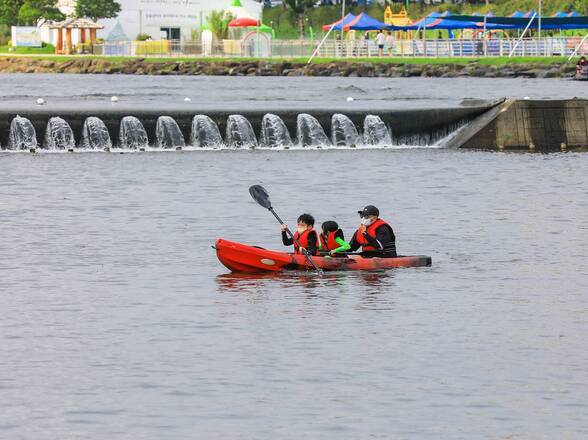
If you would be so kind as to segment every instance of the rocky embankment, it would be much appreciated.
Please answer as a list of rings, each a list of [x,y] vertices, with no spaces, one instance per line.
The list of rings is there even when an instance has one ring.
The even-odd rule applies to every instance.
[[[65,73],[88,74],[124,74],[179,75],[246,76],[317,76],[348,77],[509,77],[543,78],[572,77],[575,71],[575,65],[571,63],[511,63],[500,65],[488,65],[473,61],[463,64],[455,63],[435,64],[384,63],[342,61],[309,65],[285,61],[197,61],[149,61],[140,58],[124,60],[110,60],[106,58],[82,58],[60,61],[48,59],[20,57],[0,57],[0,73]]]

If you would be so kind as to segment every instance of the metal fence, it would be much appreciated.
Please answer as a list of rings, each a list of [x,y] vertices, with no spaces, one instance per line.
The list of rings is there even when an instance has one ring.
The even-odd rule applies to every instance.
[[[312,40],[274,40],[267,44],[257,44],[257,40],[253,39],[244,44],[239,40],[224,40],[210,44],[199,42],[172,40],[148,41],[143,42],[133,41],[107,42],[93,45],[91,52],[96,55],[113,56],[159,57],[233,57],[256,58],[289,57],[304,58],[310,56],[320,42]]]
[[[428,40],[424,39],[404,40],[395,40],[392,47],[384,47],[382,55],[397,57],[429,57],[433,58],[454,57],[498,57],[513,56],[536,57],[569,56],[580,46],[577,54],[582,55],[588,54],[588,40],[580,45],[582,39],[578,37],[568,37],[566,38],[518,39],[442,39]],[[372,41],[335,41],[331,40],[325,42],[317,53],[317,57],[336,58],[365,57],[376,57],[380,55],[377,45]]]
[[[269,58],[308,58],[320,46],[316,56],[323,58],[359,58],[380,56],[378,48],[373,40],[359,40],[351,41],[329,40],[320,45],[320,41],[308,40],[273,40],[269,44],[257,46],[254,39],[244,44],[239,40],[225,40],[212,44],[174,40],[140,42],[134,41],[110,42],[94,45],[92,49],[93,54],[109,56],[164,57],[220,57]],[[482,57],[515,56],[536,57],[569,56],[578,48],[577,55],[588,55],[588,40],[583,42],[581,37],[550,37],[538,39],[461,39],[442,39],[428,40],[424,39],[402,40],[395,40],[392,47],[385,47],[381,56],[406,57]]]

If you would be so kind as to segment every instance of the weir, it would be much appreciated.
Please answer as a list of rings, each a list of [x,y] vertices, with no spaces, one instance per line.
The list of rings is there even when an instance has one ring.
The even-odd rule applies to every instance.
[[[371,112],[342,109],[338,111],[319,109],[301,112],[284,109],[253,110],[199,109],[150,108],[127,106],[117,104],[73,109],[62,106],[50,106],[26,107],[0,110],[0,144],[2,149],[25,150],[37,148],[64,149],[82,148],[95,149],[121,148],[126,149],[144,149],[148,147],[165,149],[189,147],[222,147],[237,148],[309,146],[318,147],[354,146],[433,145],[463,125],[490,110],[495,104],[449,108],[379,111]],[[32,139],[37,138],[36,146]]]
[[[580,99],[562,101],[508,100],[486,105],[431,109],[378,111],[374,112],[342,110],[315,110],[303,113],[279,109],[264,111],[193,110],[166,108],[157,109],[115,105],[74,110],[63,108],[25,108],[0,111],[0,145],[3,150],[108,150],[112,148],[142,150],[150,147],[158,149],[207,148],[246,148],[335,147],[412,145],[416,146],[435,145],[452,148],[559,150],[569,148],[588,148],[588,101]]]
[[[445,146],[455,148],[468,148],[500,150],[506,149],[551,151],[575,148],[580,149],[588,149],[588,100],[584,99],[558,100],[519,100],[509,99],[475,119],[461,130],[447,142]]]

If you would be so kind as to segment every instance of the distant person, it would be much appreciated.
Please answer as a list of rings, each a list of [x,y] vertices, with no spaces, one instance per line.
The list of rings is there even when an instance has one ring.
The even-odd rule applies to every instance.
[[[438,30],[437,39],[443,39],[443,35],[441,30]]]
[[[316,255],[318,252],[320,242],[318,233],[314,228],[315,218],[311,215],[306,213],[299,216],[297,220],[297,229],[294,235],[295,240],[289,237],[285,230],[289,227],[285,224],[281,224],[282,238],[283,244],[286,246],[294,245],[294,253],[299,254],[303,253],[303,249],[306,249],[310,255]],[[300,248],[297,243],[296,244],[296,239],[300,244]]]
[[[372,205],[367,205],[362,211],[358,211],[361,218],[361,224],[353,236],[350,243],[350,251],[356,251],[361,247],[363,257],[380,257],[389,258],[397,256],[396,250],[395,235],[391,226],[386,222],[379,218],[379,212],[378,208]]]
[[[579,79],[587,79],[588,81],[588,61],[587,61],[585,56],[581,56],[576,66],[576,77]]]
[[[394,37],[391,31],[388,31],[386,37],[385,41],[388,53],[388,55],[391,57],[393,55],[394,43]]]
[[[383,57],[384,48],[385,42],[385,37],[382,31],[378,30],[376,37],[376,43],[378,50],[378,57]]]
[[[368,56],[370,55],[370,39],[369,32],[366,31],[363,37],[363,45],[365,49],[367,57]],[[361,56],[362,54],[358,52],[357,56]]]
[[[484,55],[484,46],[483,35],[484,35],[482,31],[479,31],[474,34],[474,38],[476,39],[475,45],[476,55]]]
[[[350,244],[345,241],[343,232],[335,221],[326,221],[321,226],[322,232],[320,235],[320,250],[325,253],[329,253],[332,257],[338,253],[347,251],[351,248]]]

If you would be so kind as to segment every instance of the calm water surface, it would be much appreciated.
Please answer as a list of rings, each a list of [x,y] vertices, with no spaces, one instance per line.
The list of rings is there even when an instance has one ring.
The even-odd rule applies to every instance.
[[[279,438],[364,439],[582,439],[588,436],[588,355],[586,349],[588,290],[588,156],[584,154],[503,154],[425,149],[377,151],[242,151],[123,154],[0,154],[0,439],[272,439]],[[251,200],[246,189],[256,182],[269,188],[277,212],[292,223],[305,210],[322,220],[336,218],[350,237],[358,219],[354,211],[371,202],[395,225],[400,253],[432,255],[433,267],[372,273],[295,274],[278,277],[242,277],[231,275],[218,262],[211,246],[217,236],[280,249],[279,228],[272,216]]]
[[[110,100],[113,95],[119,97],[119,102],[114,108],[129,105],[156,105],[163,110],[169,108],[202,110],[215,109],[236,111],[240,109],[259,109],[267,111],[286,108],[299,111],[310,111],[317,108],[343,111],[347,109],[373,111],[377,110],[458,106],[464,100],[494,100],[506,97],[540,99],[563,99],[587,96],[586,86],[580,82],[567,79],[425,78],[390,78],[242,77],[168,76],[43,74],[2,74],[0,78],[0,99],[6,108],[37,108],[36,101],[39,96],[47,100],[44,109],[53,110],[90,107],[95,108],[112,107]],[[347,102],[348,97],[354,98],[354,102]],[[191,102],[184,102],[184,98],[190,98]]]

